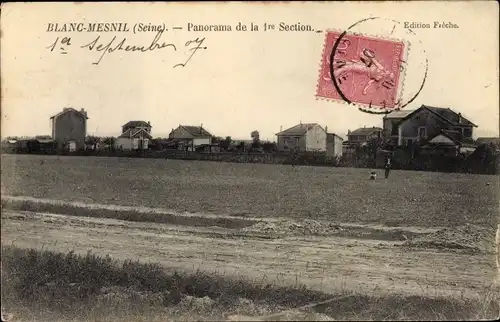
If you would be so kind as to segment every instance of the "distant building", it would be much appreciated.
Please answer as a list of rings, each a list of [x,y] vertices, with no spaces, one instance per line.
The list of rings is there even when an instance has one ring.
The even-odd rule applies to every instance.
[[[64,108],[61,112],[51,117],[52,129],[52,137],[60,147],[73,150],[79,150],[84,149],[88,118],[87,113],[84,109],[78,110],[71,108]]]
[[[212,144],[212,139],[213,135],[201,126],[179,125],[176,129],[172,129],[169,135],[169,139],[175,140],[177,142],[179,149],[187,151],[193,151],[206,148],[209,151]]]
[[[382,136],[383,129],[379,127],[371,126],[373,127],[367,127],[359,128],[353,131],[349,130],[347,135],[348,139],[345,143],[348,145],[362,145],[368,142],[373,139],[381,138]]]
[[[398,124],[407,116],[416,110],[401,110],[399,111],[395,111],[388,114],[383,117],[383,136],[385,140],[389,145],[396,146],[398,142]]]
[[[477,139],[476,142],[478,146],[483,144],[492,146],[496,149],[494,150],[500,150],[500,138],[498,137],[481,137]]]
[[[459,132],[464,139],[472,139],[473,135],[473,128],[478,127],[461,114],[454,111],[449,108],[443,108],[423,105],[416,110],[406,111],[397,111],[389,114],[384,117],[384,136],[393,146],[403,146],[426,142],[430,139],[442,134],[445,131]]]
[[[326,155],[330,158],[334,157],[338,157],[342,156],[343,152],[343,138],[333,133],[327,133]]]
[[[292,127],[291,127],[276,134],[277,138],[277,145],[278,151],[326,151],[327,139],[327,132],[322,126],[317,123],[301,123]]]
[[[451,156],[456,156],[459,154],[464,154],[466,155],[471,153],[475,150],[477,146],[473,139],[468,137],[465,137],[462,132],[458,131],[448,130],[442,130],[441,132],[425,140],[420,141],[421,149],[422,154],[432,155]]]
[[[150,122],[142,121],[130,121],[122,126],[122,134],[116,139],[114,143],[116,149],[123,150],[144,150],[148,149],[152,139],[151,132],[152,127]]]
[[[54,141],[52,137],[49,135],[38,135],[34,137],[38,142],[43,143],[52,143]]]
[[[144,129],[147,133],[151,134],[151,131],[152,127],[149,121],[148,122],[144,121],[130,121],[128,122],[122,126],[122,133],[124,133],[128,131],[126,130],[131,130]]]

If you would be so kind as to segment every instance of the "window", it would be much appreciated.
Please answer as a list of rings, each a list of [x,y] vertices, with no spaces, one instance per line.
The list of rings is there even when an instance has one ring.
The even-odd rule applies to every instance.
[[[300,137],[295,137],[295,145],[299,145]]]
[[[397,124],[392,124],[392,128],[391,135],[398,135],[398,128]]]
[[[289,137],[285,137],[283,141],[284,146],[287,147],[288,146],[290,142],[289,143],[290,138]]]
[[[419,127],[418,130],[418,135],[420,139],[424,139],[428,136],[427,135],[426,127]]]
[[[468,138],[471,138],[472,136],[472,129],[470,128],[464,128],[463,131],[463,135]]]
[[[453,130],[457,132],[462,133],[462,128],[460,127],[455,127]]]

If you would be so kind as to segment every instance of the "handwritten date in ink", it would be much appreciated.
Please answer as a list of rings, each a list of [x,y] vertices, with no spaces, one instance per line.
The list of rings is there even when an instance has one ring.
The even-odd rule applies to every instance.
[[[162,35],[163,31],[159,31],[147,45],[137,45],[130,42],[125,37],[120,40],[115,35],[110,41],[102,40],[100,35],[90,42],[83,45],[75,46],[78,48],[100,53],[99,59],[92,63],[94,65],[99,65],[105,56],[119,51],[132,52],[142,52],[155,51],[167,48],[174,52],[183,50],[172,43],[167,43],[160,40]],[[175,64],[172,68],[181,67],[185,67],[199,50],[206,50],[207,46],[202,46],[205,40],[205,37],[196,37],[198,38],[189,40],[184,43],[184,50],[188,49],[188,58],[183,62]],[[72,46],[72,39],[69,37],[57,37],[55,41],[46,48],[52,52],[59,48],[61,54],[67,54],[66,48]]]
[[[67,54],[66,49],[64,49],[68,46],[71,46],[71,38],[67,37],[63,37],[60,42],[60,46],[62,46],[58,48],[61,50],[61,54]],[[46,48],[49,49],[51,50],[49,51],[54,51],[56,47],[59,42],[60,37],[57,37],[54,43]]]

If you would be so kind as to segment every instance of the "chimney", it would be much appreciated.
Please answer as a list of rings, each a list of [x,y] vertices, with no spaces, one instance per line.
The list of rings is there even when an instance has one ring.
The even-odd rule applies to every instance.
[[[282,126],[281,124],[280,126],[280,132],[281,132],[283,127]]]
[[[348,129],[348,135],[352,134],[351,133],[350,129],[349,131]]]
[[[461,124],[462,122],[462,114],[460,113],[458,113],[458,123]]]
[[[203,123],[201,123],[200,128],[200,135],[203,131]]]
[[[328,132],[328,126],[325,126],[325,132],[329,133]]]

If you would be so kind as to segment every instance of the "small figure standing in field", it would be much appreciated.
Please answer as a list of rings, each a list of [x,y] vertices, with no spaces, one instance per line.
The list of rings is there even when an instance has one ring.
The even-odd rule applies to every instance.
[[[374,171],[373,170],[370,174],[370,180],[375,180],[376,178],[376,172]]]
[[[391,167],[391,161],[390,157],[387,157],[385,163],[385,179],[387,179],[389,175]]]

